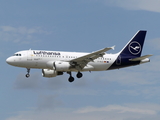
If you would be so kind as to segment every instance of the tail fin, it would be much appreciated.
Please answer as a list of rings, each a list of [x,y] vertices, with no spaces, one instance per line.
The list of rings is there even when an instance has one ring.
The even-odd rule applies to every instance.
[[[147,31],[145,31],[141,30],[137,32],[133,37],[125,46],[120,52],[120,55],[125,56],[125,55],[135,57],[140,57],[141,56],[141,52],[142,52],[144,42],[146,34]]]

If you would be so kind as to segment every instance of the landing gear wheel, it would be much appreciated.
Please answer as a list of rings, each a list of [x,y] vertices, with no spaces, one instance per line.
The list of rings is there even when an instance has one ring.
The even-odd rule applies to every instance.
[[[69,82],[73,82],[74,81],[74,77],[70,76],[68,80]]]
[[[77,73],[77,78],[80,78],[84,75],[80,72]]]
[[[26,78],[30,77],[30,74],[26,74]]]

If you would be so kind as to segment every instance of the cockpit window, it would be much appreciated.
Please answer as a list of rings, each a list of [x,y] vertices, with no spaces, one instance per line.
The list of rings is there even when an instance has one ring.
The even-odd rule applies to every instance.
[[[14,54],[14,56],[21,56],[21,54]]]

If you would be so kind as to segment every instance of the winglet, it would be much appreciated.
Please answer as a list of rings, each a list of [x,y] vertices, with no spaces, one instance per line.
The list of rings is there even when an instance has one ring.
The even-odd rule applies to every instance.
[[[114,50],[115,50],[115,45],[110,48]]]

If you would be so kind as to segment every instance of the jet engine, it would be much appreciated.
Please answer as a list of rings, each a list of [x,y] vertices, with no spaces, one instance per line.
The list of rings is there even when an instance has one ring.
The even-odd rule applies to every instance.
[[[71,66],[69,62],[59,61],[49,61],[46,65],[49,69],[53,69],[54,70],[64,72],[65,71],[69,71],[69,70]]]
[[[55,64],[53,65],[56,71],[69,71],[69,68],[72,66],[68,63],[70,62],[57,61],[53,63]]]
[[[42,76],[44,77],[48,77],[48,78],[52,77],[56,77],[58,75],[63,75],[63,72],[57,72],[56,70],[46,69],[42,69]]]

